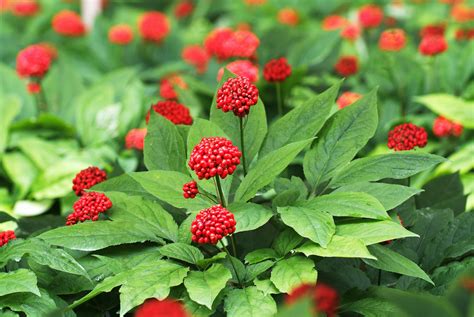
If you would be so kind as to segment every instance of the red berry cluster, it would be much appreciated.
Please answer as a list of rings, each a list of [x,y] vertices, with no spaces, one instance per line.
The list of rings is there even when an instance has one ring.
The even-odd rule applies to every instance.
[[[133,33],[132,29],[129,25],[125,24],[119,24],[114,26],[109,29],[108,36],[109,42],[114,44],[121,45],[126,45],[133,41]]]
[[[63,10],[54,16],[52,22],[52,26],[55,32],[61,35],[71,37],[78,37],[84,35],[86,32],[86,28],[82,21],[80,16],[76,13],[72,11],[68,10]]]
[[[168,19],[165,14],[158,11],[151,11],[146,13],[145,13],[140,17],[138,25],[139,32],[141,36],[144,40],[152,42],[159,43],[168,35],[170,31],[170,27]]]
[[[44,76],[49,69],[51,62],[51,57],[45,48],[40,45],[30,45],[18,53],[16,61],[16,69],[19,76],[24,77],[40,77]]]
[[[67,217],[66,225],[73,225],[79,222],[83,222],[87,220],[97,221],[100,213],[103,213],[112,207],[112,202],[105,194],[96,192],[87,192],[82,196],[74,203],[73,208],[74,212]]]
[[[383,11],[379,6],[370,4],[364,6],[359,10],[358,15],[358,19],[361,25],[365,28],[373,28],[377,27],[382,23],[384,15]]]
[[[420,43],[419,47],[419,51],[422,55],[431,56],[437,55],[442,53],[447,50],[448,46],[447,42],[446,41],[443,36],[425,36],[427,37],[423,37]]]
[[[198,184],[194,181],[190,181],[190,182],[184,184],[183,187],[183,195],[185,199],[191,198],[191,199],[196,197],[196,196],[199,192],[197,185]]]
[[[144,149],[144,140],[146,136],[147,132],[147,128],[142,128],[138,129],[131,129],[127,134],[125,138],[125,148],[128,149],[133,149],[140,150],[140,151]]]
[[[77,196],[82,196],[85,192],[85,191],[93,186],[106,180],[107,176],[106,172],[102,170],[97,167],[92,166],[80,171],[75,177],[72,182],[74,183],[72,188],[74,192],[75,192]]]
[[[286,58],[282,57],[283,58],[274,59],[270,60],[264,67],[263,73],[266,81],[271,82],[279,82],[283,81],[292,74],[292,68],[288,63]]]
[[[356,56],[341,56],[335,66],[336,71],[341,75],[344,76],[350,76],[357,73],[358,69],[358,60]]]
[[[232,213],[220,205],[216,205],[209,208],[202,210],[197,214],[195,220],[191,223],[192,241],[201,244],[216,244],[224,237],[233,233],[236,229],[236,222]]]
[[[423,27],[420,31],[420,35],[422,38],[428,36],[444,36],[446,27],[446,25],[442,24],[431,24]]]
[[[175,124],[179,124],[190,125],[192,124],[193,120],[187,107],[175,101],[169,100],[165,101],[159,101],[154,105],[152,107],[153,110]],[[146,117],[146,121],[148,124],[150,116],[150,112],[148,112]]]
[[[260,42],[257,36],[252,32],[245,30],[240,30],[234,31],[229,28],[218,28],[211,32],[205,39],[204,45],[209,55],[215,56],[222,61],[231,58],[252,58],[255,54]]]
[[[358,39],[361,33],[361,29],[358,25],[353,23],[350,23],[344,27],[341,32],[341,37],[345,39],[350,41],[354,41]]]
[[[206,72],[208,64],[210,57],[206,50],[202,47],[198,45],[191,45],[184,48],[182,52],[182,57],[185,62],[189,64],[194,66],[196,70],[199,74]]]
[[[10,230],[5,231],[1,232],[0,233],[0,247],[4,246],[5,245],[11,240],[15,239],[16,237],[14,231]]]
[[[312,284],[303,284],[297,287],[290,292],[285,298],[285,304],[292,304],[304,298],[308,297],[312,299],[314,304],[314,310],[317,312],[321,312],[325,313],[327,317],[335,317],[339,303],[339,296],[337,290],[330,286],[319,281],[316,285]]]
[[[196,145],[191,153],[188,165],[195,172],[199,179],[209,179],[217,175],[223,178],[234,173],[239,163],[240,165],[240,158],[242,154],[237,147],[233,145],[231,141],[222,137],[211,137],[209,138],[204,138]]]
[[[182,78],[181,76],[175,75],[171,75],[167,77],[162,79],[161,78],[159,92],[161,97],[165,99],[177,99],[178,95],[174,88],[174,87],[178,87],[182,89],[187,89],[188,87],[186,83]]]
[[[185,309],[183,305],[179,302],[173,300],[167,299],[160,301],[153,298],[146,301],[137,309],[134,316],[137,317],[192,317]]]
[[[345,92],[338,98],[336,102],[338,106],[339,109],[342,109],[352,104],[358,100],[362,97],[362,95],[358,93],[352,92],[346,91],[348,92]]]
[[[247,77],[236,77],[234,78],[229,78],[219,89],[217,93],[216,101],[218,109],[222,109],[223,112],[233,111],[235,116],[244,117],[249,114],[250,107],[257,104],[259,92],[255,85],[253,85]]]
[[[350,23],[349,22],[346,18],[338,15],[328,15],[322,22],[322,29],[326,31],[332,31],[334,30],[341,29]]]
[[[40,9],[40,6],[36,0],[22,0],[18,1],[18,0],[10,4],[10,9],[13,15],[18,16],[24,17],[28,17],[36,15]]]
[[[174,14],[177,19],[180,19],[185,18],[190,15],[193,11],[194,9],[194,5],[191,1],[185,0],[181,1],[176,5],[176,6],[174,10]]]
[[[259,72],[258,67],[251,62],[247,60],[237,60],[230,63],[225,66],[228,70],[238,76],[245,77],[249,79],[253,83],[257,82],[259,78]],[[220,68],[217,77],[217,81],[221,80],[224,73],[224,68]]]
[[[406,43],[406,37],[405,32],[401,29],[390,29],[381,33],[379,40],[379,48],[384,51],[399,51],[405,47]]]
[[[461,124],[457,123],[454,122],[442,116],[439,116],[439,117],[435,119],[433,126],[433,133],[438,137],[442,137],[453,136],[458,137],[462,134],[463,130],[463,126]]]
[[[279,10],[277,15],[277,19],[280,24],[291,26],[295,26],[299,24],[300,21],[300,17],[299,12],[292,8],[286,7]]]
[[[388,137],[388,142],[387,144],[389,148],[398,151],[410,150],[416,147],[422,148],[426,146],[427,142],[427,133],[423,127],[419,127],[411,123],[405,123],[397,126],[389,132]]]
[[[456,30],[455,37],[457,41],[465,41],[473,40],[474,38],[474,28],[461,28]]]
[[[32,81],[27,84],[27,89],[29,93],[33,95],[39,93],[41,90],[41,85],[36,82]]]

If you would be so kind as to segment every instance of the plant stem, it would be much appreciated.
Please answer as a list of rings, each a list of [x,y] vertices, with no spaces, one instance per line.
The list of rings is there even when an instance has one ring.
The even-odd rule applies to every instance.
[[[215,184],[217,188],[217,191],[220,202],[223,207],[226,207],[226,203],[225,198],[221,184],[219,176],[215,176]]]
[[[389,74],[393,85],[396,90],[399,99],[400,105],[400,110],[402,118],[405,121],[406,116],[407,112],[407,100],[406,100],[402,85],[401,85],[397,79],[395,72],[395,62],[394,57],[391,53],[388,57],[389,61]]]
[[[244,133],[243,118],[241,117],[239,117],[240,138],[241,143],[242,161],[244,174],[244,178],[247,174],[246,159],[245,152],[244,137]]]
[[[40,86],[40,90],[36,95],[35,93],[35,98],[37,106],[38,112],[41,113],[46,113],[48,110],[46,99],[43,88],[41,85],[41,80],[36,83]]]
[[[283,116],[283,103],[281,90],[281,86],[280,82],[278,82],[276,83],[277,101],[277,105],[278,113],[279,117]]]
[[[379,287],[381,283],[381,279],[382,271],[380,268],[378,271],[378,278],[377,283]]]
[[[229,258],[229,260],[233,268],[239,284],[242,288],[243,286],[239,276],[235,266],[233,262],[232,256],[230,254],[227,248],[222,241],[221,239],[220,242],[223,248],[227,254]]]
[[[234,256],[237,257],[236,242],[233,234],[232,236],[231,234],[230,238],[233,251]]]
[[[208,199],[212,202],[214,203],[218,203],[218,201],[213,197],[205,193],[201,192],[199,194]]]

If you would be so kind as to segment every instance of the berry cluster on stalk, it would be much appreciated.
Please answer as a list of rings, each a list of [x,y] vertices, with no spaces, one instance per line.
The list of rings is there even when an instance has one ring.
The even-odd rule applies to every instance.
[[[85,192],[85,191],[93,186],[106,180],[107,176],[106,172],[102,170],[97,167],[92,166],[80,171],[75,177],[72,182],[73,182],[73,190],[77,196],[82,196]]]
[[[73,225],[79,222],[83,222],[87,220],[97,221],[99,218],[99,214],[103,213],[112,207],[112,202],[105,194],[96,192],[87,192],[81,196],[81,198],[74,203],[73,208],[74,212],[67,217],[66,225]]]
[[[235,232],[236,228],[236,222],[232,213],[220,205],[216,205],[200,211],[191,225],[192,241],[201,244],[217,244],[222,238]]]
[[[259,92],[255,85],[253,85],[247,77],[236,77],[234,78],[229,78],[218,91],[216,100],[218,108],[225,112],[233,111],[236,116],[243,117],[249,114],[250,107],[258,103]]]
[[[181,124],[187,125],[191,125],[193,121],[192,117],[191,117],[189,109],[183,105],[175,101],[171,100],[164,101],[159,101],[151,107],[153,111],[161,115],[176,125]],[[148,124],[150,116],[150,110],[146,117],[146,121]]]
[[[198,184],[194,181],[190,181],[190,182],[184,184],[183,187],[183,194],[184,198],[188,199],[192,199],[196,197],[199,192],[197,185]]]
[[[388,147],[396,151],[400,151],[411,150],[416,147],[422,148],[426,146],[428,136],[426,130],[422,127],[417,126],[411,123],[405,123],[397,126],[389,132],[388,137]]]
[[[16,237],[14,231],[10,230],[5,231],[1,232],[0,233],[0,247],[1,247],[5,245],[11,240],[16,239]]]
[[[283,58],[274,59],[270,60],[264,67],[263,73],[266,81],[271,82],[282,82],[291,75],[292,71],[291,67],[288,63],[287,58],[281,57]]]

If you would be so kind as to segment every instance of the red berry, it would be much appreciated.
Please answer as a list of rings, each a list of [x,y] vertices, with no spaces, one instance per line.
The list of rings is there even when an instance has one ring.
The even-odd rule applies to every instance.
[[[230,63],[225,66],[228,70],[238,76],[246,77],[253,83],[257,82],[259,77],[259,72],[258,67],[251,62],[247,60],[237,60]],[[220,68],[217,77],[217,81],[220,81],[224,73],[224,68]]]
[[[133,149],[140,150],[140,151],[144,149],[144,140],[146,136],[147,132],[147,128],[142,128],[138,129],[131,129],[127,134],[125,138],[125,148],[128,149]]]
[[[111,43],[119,45],[126,45],[133,41],[133,32],[130,26],[126,24],[119,24],[110,28],[108,34],[108,38],[110,42]]]
[[[167,77],[162,79],[161,78],[159,92],[161,97],[165,99],[177,99],[178,95],[174,88],[174,87],[178,87],[182,89],[187,89],[188,87],[187,85],[181,77],[177,75],[171,75]]]
[[[182,57],[185,62],[189,64],[194,66],[196,70],[199,74],[206,72],[208,64],[210,57],[206,50],[202,47],[198,45],[191,45],[184,48],[182,52]]]
[[[448,46],[447,42],[446,41],[443,36],[438,36],[434,35],[432,36],[427,36],[423,38],[422,39],[419,46],[419,51],[422,55],[433,56],[442,53],[447,50]]]
[[[165,14],[158,11],[151,11],[142,15],[139,20],[138,25],[139,32],[141,36],[144,40],[157,43],[161,43],[164,38],[168,35],[170,31],[170,27],[168,19]]]
[[[257,104],[259,92],[255,85],[253,85],[247,77],[236,77],[234,78],[229,78],[219,89],[217,93],[216,101],[218,109],[222,109],[223,112],[233,111],[236,116],[243,117],[249,114],[250,107]]]
[[[191,199],[196,197],[196,196],[199,192],[197,185],[198,184],[194,181],[190,181],[190,182],[184,184],[183,187],[183,195],[185,199],[191,198]]]
[[[446,26],[443,24],[431,24],[423,27],[420,32],[420,35],[422,38],[428,36],[444,36]]]
[[[75,177],[72,182],[74,183],[72,188],[78,197],[82,195],[86,192],[85,191],[93,186],[106,180],[107,176],[106,172],[102,170],[97,167],[92,166],[80,171]]]
[[[194,5],[191,1],[183,0],[184,1],[180,1],[176,6],[174,10],[174,14],[177,19],[179,19],[184,18],[188,16],[192,13],[194,9]]]
[[[440,116],[435,119],[433,126],[433,132],[436,136],[441,138],[442,137],[454,136],[458,137],[462,134],[463,130],[463,126],[461,124],[457,123],[454,122],[442,116]]]
[[[16,239],[16,237],[14,231],[10,230],[5,231],[1,232],[0,233],[0,247],[1,247],[5,245],[11,240]]]
[[[341,37],[345,39],[350,41],[354,41],[358,39],[361,33],[361,29],[357,24],[351,23],[350,23],[343,28],[341,32]]]
[[[379,6],[370,4],[362,7],[360,9],[358,13],[358,19],[361,25],[365,28],[373,28],[377,27],[382,23],[384,15],[383,11]]]
[[[154,105],[152,107],[153,110],[175,124],[178,125],[178,124],[191,125],[193,121],[188,108],[181,104],[174,101],[168,100],[166,101],[159,101]],[[150,110],[146,117],[146,121],[148,124],[150,116]]]
[[[282,57],[283,58],[274,59],[270,60],[264,67],[263,73],[266,81],[271,82],[279,82],[283,81],[290,76],[292,72],[292,68],[288,63],[286,58]]]
[[[299,23],[300,19],[299,13],[294,9],[292,8],[284,8],[280,10],[279,11],[277,17],[278,22],[284,25],[295,26]]]
[[[241,153],[237,147],[233,145],[231,141],[225,138],[219,137],[212,137],[208,138],[203,138],[194,148],[191,153],[188,165],[195,172],[199,179],[209,179],[217,175],[222,178],[224,178],[228,175],[233,174],[240,162]]]
[[[193,241],[199,244],[216,244],[224,237],[231,234],[235,231],[236,222],[232,213],[220,205],[216,205],[200,211],[191,225],[192,241]]]
[[[342,94],[341,95],[337,100],[336,102],[340,110],[352,104],[358,100],[362,97],[362,95],[358,93],[352,92],[347,91]]]
[[[231,28],[219,28],[214,30],[206,37],[204,45],[209,55],[215,56],[222,61],[231,58],[249,58],[253,57],[260,43],[258,37],[252,32],[245,30],[238,30],[234,32]]]
[[[86,32],[86,28],[82,21],[80,16],[76,13],[72,11],[68,10],[63,10],[54,16],[52,22],[52,26],[55,32],[63,36],[76,37],[84,35]]]
[[[322,22],[322,29],[326,31],[330,31],[334,30],[341,29],[350,23],[349,22],[346,18],[338,15],[330,15],[325,18]]]
[[[313,300],[314,308],[314,312],[323,312],[328,317],[335,317],[339,303],[339,296],[336,290],[332,287],[319,281],[316,285],[312,284],[303,284],[297,287],[290,292],[285,298],[285,302],[288,306],[304,298],[310,298]]]
[[[43,77],[49,69],[51,62],[51,57],[44,47],[40,45],[30,45],[24,49],[19,52],[16,59],[16,68],[17,72],[20,77]]]
[[[335,66],[336,71],[341,75],[344,76],[350,76],[356,74],[358,71],[358,60],[356,56],[341,56]]]
[[[381,33],[379,40],[379,48],[384,51],[399,51],[405,47],[406,43],[406,37],[405,32],[401,29],[390,29]]]
[[[389,132],[388,137],[388,141],[387,145],[390,149],[394,149],[396,151],[401,151],[410,150],[416,147],[422,148],[426,146],[427,142],[427,133],[423,127],[419,127],[411,123],[405,123],[397,126]]]
[[[137,317],[192,317],[185,309],[183,305],[179,302],[173,300],[167,299],[160,301],[156,299],[148,299],[137,309],[134,316]]]
[[[21,17],[26,17],[33,16],[37,14],[40,8],[40,6],[36,0],[16,0],[11,3],[10,8],[13,15]]]
[[[87,192],[82,196],[74,203],[73,208],[74,212],[67,217],[66,225],[73,225],[79,222],[83,222],[87,220],[96,221],[99,219],[99,214],[103,213],[112,207],[112,203],[108,197],[105,194],[96,192]]]
[[[33,82],[29,82],[27,86],[27,89],[29,93],[33,95],[39,93],[41,91],[41,87],[39,83]]]

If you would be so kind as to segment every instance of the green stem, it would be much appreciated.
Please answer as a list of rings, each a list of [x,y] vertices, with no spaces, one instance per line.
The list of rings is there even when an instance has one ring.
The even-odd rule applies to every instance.
[[[226,207],[226,203],[224,193],[221,184],[219,176],[215,176],[215,184],[217,188],[217,191],[220,202],[223,207]]]
[[[233,251],[234,256],[237,257],[236,242],[233,234],[232,236],[231,234],[230,238]]]
[[[244,178],[247,174],[246,159],[245,153],[244,138],[244,136],[243,118],[239,117],[240,138],[240,139],[241,143],[242,159],[243,168],[244,174]]]
[[[400,110],[402,117],[402,118],[405,122],[405,120],[407,112],[407,101],[401,83],[397,80],[395,72],[395,62],[394,57],[391,53],[388,57],[389,61],[389,73],[392,83],[396,90],[399,99],[400,105]]]
[[[214,203],[218,203],[218,201],[213,197],[203,192],[200,192],[199,194],[205,197]]]
[[[380,268],[378,271],[378,276],[377,283],[379,287],[381,283],[382,270]]]
[[[243,287],[243,285],[241,281],[235,266],[233,262],[232,256],[230,254],[228,250],[224,244],[223,243],[221,239],[220,242],[223,248],[227,254],[229,258],[229,260],[233,268],[239,284],[240,284],[241,287]]]
[[[283,116],[283,103],[281,90],[281,86],[280,82],[278,82],[276,83],[277,101],[278,113],[279,117]]]

